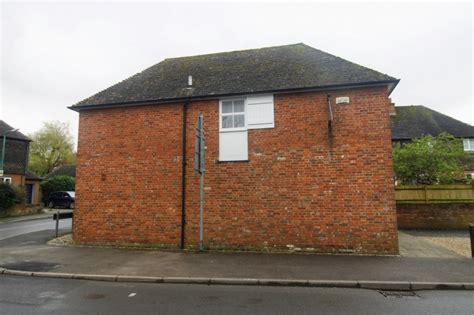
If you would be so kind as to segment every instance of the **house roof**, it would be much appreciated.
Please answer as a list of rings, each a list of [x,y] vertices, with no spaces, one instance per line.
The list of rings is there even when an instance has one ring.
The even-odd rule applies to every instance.
[[[47,177],[58,176],[68,176],[75,177],[76,173],[76,165],[72,164],[64,164],[66,165],[61,165],[53,169],[53,171],[48,174]]]
[[[32,141],[32,140],[20,132],[18,131],[14,131],[16,132],[9,132],[7,135],[7,139],[15,139],[19,140]],[[8,130],[16,129],[5,122],[6,121],[0,120],[0,138],[3,138],[3,135],[5,131],[10,131]]]
[[[27,170],[25,174],[25,179],[30,180],[41,180],[42,178],[36,174],[28,170]]]
[[[416,106],[395,106],[396,115],[392,116],[391,117],[392,140],[404,140],[422,137],[424,135],[429,135],[436,136],[443,132],[447,132],[456,137],[463,138],[474,138],[474,126],[465,123],[443,114],[421,105]]]
[[[77,109],[107,105],[131,104],[135,103],[157,101],[168,101],[180,99],[256,93],[299,90],[318,88],[382,84],[388,84],[393,89],[399,80],[389,76],[300,43],[298,44],[263,48],[167,59],[76,104],[70,109]],[[188,88],[188,75],[192,76],[192,88]]]

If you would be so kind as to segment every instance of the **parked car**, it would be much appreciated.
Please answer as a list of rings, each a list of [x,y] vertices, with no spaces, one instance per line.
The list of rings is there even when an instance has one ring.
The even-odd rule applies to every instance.
[[[72,209],[74,209],[75,201],[75,192],[73,191],[62,191],[58,192],[55,192],[50,195],[47,204],[49,208],[60,207],[66,207]]]

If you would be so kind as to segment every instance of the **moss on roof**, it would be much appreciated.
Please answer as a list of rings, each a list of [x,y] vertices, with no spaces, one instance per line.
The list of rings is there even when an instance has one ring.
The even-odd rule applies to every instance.
[[[300,43],[291,45],[264,48],[167,59],[123,81],[76,104],[72,108],[83,106],[140,102],[178,99],[188,97],[203,97],[234,94],[240,94],[347,85],[352,85],[376,83],[395,83],[399,81],[392,77],[356,64]],[[193,78],[193,85],[191,89],[187,88],[187,81],[190,74]]]
[[[392,140],[398,140],[418,138],[428,134],[435,136],[443,132],[447,132],[456,137],[465,138],[474,138],[474,127],[470,125],[438,112],[419,104],[418,106],[395,106],[396,115],[391,117]]]

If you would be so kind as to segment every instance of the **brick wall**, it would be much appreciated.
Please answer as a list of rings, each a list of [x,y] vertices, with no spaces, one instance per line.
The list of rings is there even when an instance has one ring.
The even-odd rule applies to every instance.
[[[469,224],[474,222],[474,203],[452,203],[450,204],[397,204],[398,227],[401,229],[467,229]]]
[[[29,143],[28,141],[13,139],[7,137],[5,153],[4,170],[5,173],[14,174],[24,174],[26,170],[28,159],[28,151]],[[0,137],[0,157],[2,153],[2,148],[3,137]]]
[[[198,112],[203,112],[206,135],[206,165],[205,244],[212,248],[280,249],[288,245],[319,251],[343,251],[371,253],[396,253],[398,249],[395,206],[392,173],[388,98],[386,87],[339,91],[332,94],[333,98],[344,95],[351,98],[350,105],[335,105],[332,137],[328,135],[326,93],[321,92],[275,95],[275,128],[248,131],[249,162],[218,162],[218,100],[191,102],[188,111],[187,208],[186,245],[197,246],[199,232],[198,177],[193,172],[194,130]],[[80,115],[80,120],[74,237],[79,242],[94,243],[113,242],[124,243],[138,242],[179,246],[181,215],[181,151],[182,105],[178,104],[84,111]]]
[[[100,243],[104,242],[178,244],[180,235],[181,201],[180,197],[181,183],[181,129],[182,113],[179,105],[168,105],[85,111],[80,114],[76,180],[76,195],[74,233],[74,238],[79,242]]]

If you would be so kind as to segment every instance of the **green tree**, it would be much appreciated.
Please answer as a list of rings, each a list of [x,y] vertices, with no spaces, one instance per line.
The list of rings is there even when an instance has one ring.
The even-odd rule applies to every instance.
[[[75,178],[68,176],[53,176],[41,182],[42,195],[42,199],[44,203],[46,203],[51,193],[59,191],[75,191]]]
[[[467,154],[463,149],[462,140],[458,139],[447,133],[442,133],[436,137],[429,135],[414,140],[410,143],[402,146],[398,143],[393,150],[393,157],[395,176],[404,184],[418,184],[422,185],[441,184],[447,184],[464,179],[464,174],[461,159],[465,158]]]
[[[57,121],[53,121],[49,122],[45,122],[40,130],[28,136],[34,141],[30,144],[29,169],[41,176],[43,176],[49,173],[56,167],[63,164],[70,164],[75,163],[74,141],[69,129],[69,124]]]

